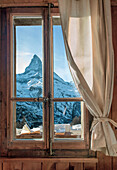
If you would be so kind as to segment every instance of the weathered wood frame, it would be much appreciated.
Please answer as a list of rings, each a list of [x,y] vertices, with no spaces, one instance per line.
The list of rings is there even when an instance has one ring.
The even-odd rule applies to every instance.
[[[89,122],[88,111],[85,106],[84,104],[82,105],[83,109],[82,115],[84,119],[83,122],[84,139],[83,140],[79,139],[73,140],[74,139],[68,140],[63,140],[65,139],[59,140],[61,139],[54,139],[53,137],[52,142],[53,140],[52,144],[52,148],[55,149],[69,149],[67,148],[72,149],[88,149],[89,147]],[[83,101],[83,99],[81,97],[77,98],[54,98],[53,90],[53,86],[52,89],[52,105],[54,105],[54,102],[59,102],[76,101]],[[58,16],[60,15],[58,9],[51,9],[52,13],[51,11],[51,48],[53,49],[53,28],[52,25],[53,27],[52,18],[54,16]],[[54,125],[54,112],[52,109],[52,124]],[[52,61],[54,57],[53,56],[53,50],[52,50],[51,49],[51,53]],[[51,71],[53,74],[53,65],[52,63]],[[53,81],[53,77],[52,80],[52,85],[54,84]],[[54,131],[54,126],[53,128]]]
[[[3,82],[7,82],[3,91],[5,91],[6,96],[6,100],[7,108],[5,105],[5,107],[7,111],[7,115],[5,114],[2,118],[2,120],[4,116],[8,124],[4,125],[3,130],[5,127],[5,133],[7,134],[5,138],[3,137],[2,141],[5,141],[5,145],[2,145],[3,149],[2,150],[2,155],[22,155],[22,153],[19,153],[18,150],[25,150],[26,155],[30,155],[31,151],[35,152],[36,153],[31,156],[35,155],[39,156],[39,153],[47,156],[48,155],[49,143],[50,145],[49,136],[50,133],[49,128],[49,109],[46,109],[46,115],[44,119],[45,125],[45,133],[44,131],[45,138],[45,142],[41,141],[27,140],[13,140],[13,135],[10,133],[13,127],[12,126],[13,119],[11,114],[9,114],[10,109],[10,105],[9,101],[13,102],[14,101],[36,101],[36,99],[32,98],[16,98],[11,97],[11,90],[10,92],[11,86],[11,76],[8,75],[14,74],[13,73],[10,67],[13,67],[13,63],[11,60],[12,50],[11,52],[13,42],[12,41],[12,31],[11,27],[12,23],[11,21],[12,15],[35,15],[39,14],[39,10],[42,13],[45,19],[44,24],[44,34],[47,35],[47,17],[48,13],[46,9],[45,11],[44,8],[38,8],[34,7],[36,8],[13,8],[3,9],[6,13],[6,21],[3,22],[8,26],[4,27],[7,29],[6,32],[4,43],[3,45],[6,46],[7,43],[7,49],[8,50],[4,51],[6,54],[6,59],[2,62],[5,68],[7,64],[7,67],[5,73],[5,79],[7,79]],[[84,140],[72,141],[73,140],[65,141],[61,140],[55,141],[53,142],[52,147],[56,154],[56,156],[61,154],[61,149],[64,149],[65,153],[71,153],[72,157],[75,151],[77,151],[73,149],[81,150],[84,149],[82,154],[89,155],[88,148],[89,150],[89,123],[88,116],[86,116],[85,119],[85,138]],[[46,73],[46,68],[50,68],[50,65],[48,57],[48,51],[45,47],[44,52],[44,62],[45,60],[44,75],[45,77],[49,77],[50,73]],[[80,98],[53,98],[53,95],[52,98],[52,103],[56,102],[73,101],[82,101],[82,99]],[[48,97],[49,86],[47,86],[49,83],[49,78],[44,79],[44,83],[47,87],[44,92],[44,97]],[[52,11],[52,15],[58,15],[58,8],[53,8]],[[47,48],[48,45],[48,36],[44,36],[44,43]],[[40,98],[38,101],[43,102],[43,98]],[[51,67],[51,72],[53,69],[53,67]],[[86,110],[86,114],[88,115],[88,113]],[[47,103],[47,107],[48,105],[50,103]],[[72,150],[68,151],[66,151],[70,149]],[[53,46],[52,44],[51,42],[51,46]],[[4,56],[5,54],[1,54]],[[4,109],[2,109],[2,113]],[[80,155],[80,153],[77,154]],[[52,41],[52,36],[51,39]]]
[[[17,67],[12,64],[16,61],[13,62],[13,52],[14,54],[15,55],[16,50],[17,49],[13,48],[13,44],[16,46],[16,44],[14,44],[16,41],[14,37],[14,39],[13,41],[13,16],[29,16],[30,14],[35,16],[39,15],[44,16],[44,9],[42,8],[38,8],[40,9],[33,9],[30,13],[30,9],[26,9],[24,13],[24,8],[23,10],[22,8],[23,12],[22,11],[21,13],[19,8],[16,12],[16,9],[12,9],[12,12],[8,13],[7,12],[7,17],[8,15],[10,21],[9,24],[8,29],[10,46],[9,48],[9,52],[10,56],[8,58],[7,71],[8,69],[7,73],[9,73],[8,79],[9,91],[8,89],[9,94],[8,101],[9,106],[7,110],[7,116],[9,116],[8,123],[8,124],[10,128],[8,128],[8,143],[7,147],[10,149],[14,149],[18,148],[23,149],[34,149],[36,148],[43,149],[47,148],[46,143],[47,138],[46,133],[46,123],[45,117],[47,116],[43,116],[43,122],[45,126],[44,133],[44,141],[40,140],[35,141],[35,140],[20,140],[15,139],[14,141],[14,137],[13,130],[15,127],[13,127],[13,121],[14,119],[13,110],[12,106],[13,102],[19,101],[33,101],[35,102],[34,98],[26,98],[19,98],[22,100],[18,100],[16,97],[12,97],[13,91],[13,76],[14,72],[13,71],[13,67]],[[43,109],[43,115],[46,115],[45,111],[47,110]],[[43,92],[46,97],[47,93],[46,95],[47,92],[45,91]],[[45,100],[41,98],[40,101],[41,102],[43,102]],[[44,57],[44,60],[47,60],[47,57]],[[44,71],[45,77],[47,76],[45,72]],[[47,40],[44,40],[44,44],[46,42]],[[15,78],[16,79],[14,75],[14,80],[15,82]],[[47,61],[43,61],[46,63],[47,63]],[[45,80],[44,82],[44,87],[45,85]],[[44,56],[46,55],[44,52]],[[15,60],[15,56],[14,57],[14,61]],[[44,30],[46,30],[45,27]],[[9,44],[6,45],[9,46]],[[9,103],[10,100],[10,105]],[[14,43],[12,42],[14,41]],[[15,63],[14,65],[16,65]],[[15,34],[14,36],[15,37]]]

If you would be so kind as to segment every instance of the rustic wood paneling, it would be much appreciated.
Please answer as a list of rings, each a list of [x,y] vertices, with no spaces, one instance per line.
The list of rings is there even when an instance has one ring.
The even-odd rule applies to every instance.
[[[91,163],[84,163],[84,169],[82,170],[97,170],[96,165],[97,164]]]
[[[2,162],[0,160],[0,170],[2,170]]]
[[[5,158],[0,158],[0,170],[96,170],[97,159],[91,158],[58,158],[9,158],[11,159]],[[2,166],[2,161],[3,163],[3,169]]]
[[[6,141],[7,137],[7,127],[6,110],[6,99],[7,101],[6,97],[7,81],[6,72],[7,74],[7,68],[6,68],[7,66],[5,65],[5,61],[7,61],[7,32],[6,15],[6,9],[2,9],[1,12],[1,33],[2,31],[1,40],[1,69],[0,67],[1,71],[1,81],[0,79],[1,83],[2,93],[2,98],[1,109],[2,109],[1,113],[5,113],[0,115],[1,123],[1,129],[2,133],[1,138],[1,145],[2,143],[1,154],[2,156],[6,156],[7,152],[7,145]]]
[[[70,163],[69,169],[72,170],[83,170],[83,163]]]
[[[53,3],[58,6],[58,0],[0,0],[0,6],[2,7],[17,6],[39,6],[45,3],[49,3],[47,2],[52,3]],[[117,6],[117,0],[111,0],[112,7],[113,6]]]
[[[7,161],[3,163],[3,170],[22,170],[22,162],[20,161]]]
[[[115,59],[114,60],[114,66],[115,70],[114,75],[115,73],[114,86],[114,93],[113,97],[112,110],[112,119],[117,122],[117,6],[113,6],[112,9],[112,28],[113,38],[114,54]],[[113,157],[113,170],[116,170],[117,168],[117,158],[115,157]],[[113,127],[116,137],[117,139],[117,128]]]
[[[112,157],[106,156],[100,152],[98,152],[97,155],[98,159],[97,170],[112,170]],[[114,169],[113,168],[113,170],[114,170]]]
[[[117,6],[117,0],[111,0],[112,7],[113,6]]]
[[[63,163],[56,163],[56,170],[69,170],[69,163],[67,162],[68,163],[65,162]]]
[[[25,162],[23,162],[23,170],[41,170],[41,162],[33,162],[29,161],[31,162],[27,161]]]
[[[1,81],[0,82],[0,97],[1,95],[0,99],[1,97],[0,102],[0,117],[1,117],[2,109],[2,94]],[[0,10],[0,57],[1,55],[1,8]],[[1,140],[2,131],[1,124],[1,119],[0,120],[0,156],[1,154],[1,145],[2,147]],[[0,58],[0,69],[1,67],[1,56]],[[0,81],[1,79],[1,70],[0,72]]]
[[[43,161],[42,164],[42,170],[56,170],[56,163],[55,162],[51,162],[51,160],[49,161]]]
[[[114,82],[114,89],[112,107],[112,119],[115,121],[117,121],[117,7],[112,7],[112,29],[113,39],[114,55],[114,59],[115,57],[114,62],[114,71],[115,69],[114,73],[115,75]],[[114,130],[117,138],[117,130],[114,126]]]
[[[11,7],[18,6],[16,7],[21,6],[39,6],[48,5],[48,3],[52,3],[56,6],[58,6],[58,1],[56,0],[0,0],[0,6],[3,7]]]

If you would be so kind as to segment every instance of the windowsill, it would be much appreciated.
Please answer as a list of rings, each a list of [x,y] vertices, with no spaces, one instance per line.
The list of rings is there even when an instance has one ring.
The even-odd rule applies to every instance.
[[[71,162],[69,163],[73,162],[76,163],[74,162],[79,163],[98,163],[98,158],[50,158],[52,159],[48,158],[2,158],[1,156],[0,161],[4,161],[2,162],[7,161],[23,161],[21,160],[26,161],[32,161],[30,162],[41,161],[41,162],[45,161],[58,162],[58,161],[63,163],[64,162]]]

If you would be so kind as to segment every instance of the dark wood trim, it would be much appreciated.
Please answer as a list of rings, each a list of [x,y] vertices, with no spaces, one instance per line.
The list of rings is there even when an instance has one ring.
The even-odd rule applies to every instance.
[[[0,158],[0,161],[4,161],[2,162],[7,161],[27,161],[36,162],[40,162],[41,160],[41,162],[45,161],[60,162],[78,162],[83,163],[81,162],[90,163],[98,163],[98,159],[96,158],[34,158],[36,159],[30,158],[22,158],[24,159],[20,158],[11,158],[13,159],[7,158]]]
[[[116,123],[117,121],[117,0],[116,2],[116,6],[112,6],[112,36],[113,40],[114,54],[114,89],[112,107],[112,118]],[[112,160],[112,164],[113,170],[116,169],[117,165],[117,157],[113,157]],[[113,129],[117,140],[117,130],[113,125]],[[106,163],[105,161],[104,163]]]
[[[111,0],[111,6],[117,6],[117,0]]]
[[[45,2],[42,0],[38,0],[41,2],[19,2],[21,3],[18,2],[14,3],[12,2],[8,3],[0,2],[0,6],[1,8],[10,7],[48,7],[48,3],[53,3],[55,7],[58,7],[58,3],[57,0],[55,2],[54,0],[50,1],[45,1]],[[111,1],[111,5],[113,6],[117,6],[117,1],[115,0],[109,0]]]
[[[1,57],[2,53],[1,51],[2,49],[2,41],[1,28],[2,22],[1,21],[2,17],[1,12],[2,11],[0,8],[0,55]],[[0,81],[0,117],[2,117],[2,99],[3,101],[2,96],[2,86],[1,82],[3,81]],[[1,122],[1,118],[0,121],[0,140],[2,135],[2,129]],[[0,57],[0,67],[2,69],[2,58]],[[2,70],[0,72],[0,80],[2,80],[2,73],[1,75]],[[1,150],[2,144],[1,140],[0,141],[0,150]],[[1,151],[0,153],[1,156]]]
[[[48,3],[50,3],[48,1],[44,2],[40,0],[40,2],[29,2],[25,3],[27,2],[16,3],[10,2],[12,3],[3,3],[1,4],[0,2],[0,7],[4,8],[7,7],[48,7]],[[53,3],[55,7],[58,7],[58,3],[56,2],[50,2]]]
[[[33,17],[33,13],[35,15],[42,15],[43,11],[44,8],[34,7],[35,8],[29,7],[23,7],[25,8],[19,7],[20,8],[15,7],[17,8],[9,8],[11,13],[13,13],[15,15],[21,15],[19,16],[23,15],[22,16],[26,15],[30,15],[30,13]]]
[[[13,97],[12,96],[11,101],[20,101],[24,102],[22,101],[36,102],[43,102],[44,100],[44,98],[25,98],[21,97],[23,98]],[[66,102],[69,101],[67,102],[72,101],[80,101],[78,102],[83,101],[83,99],[79,97],[80,98],[51,98],[51,101],[56,102]]]
[[[56,98],[50,99],[54,102],[66,102],[69,101],[67,102],[72,101],[79,101],[79,102],[83,101],[83,99],[79,97],[80,98]]]
[[[2,95],[1,112],[1,133],[2,131],[1,140],[1,147],[0,156],[6,156],[7,154],[7,116],[6,112],[7,104],[7,93],[6,88],[7,90],[7,74],[6,76],[7,71],[7,67],[5,63],[6,63],[7,59],[7,24],[6,9],[1,9],[1,34],[2,32],[1,37],[1,85]]]
[[[23,102],[27,102],[25,101],[30,102],[43,102],[44,100],[44,98],[22,98],[14,97],[9,100],[17,102],[18,101]]]

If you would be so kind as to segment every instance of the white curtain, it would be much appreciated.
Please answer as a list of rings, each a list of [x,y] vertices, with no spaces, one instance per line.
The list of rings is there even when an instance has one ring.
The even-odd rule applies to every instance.
[[[91,149],[95,151],[101,151],[108,155],[113,156],[117,156],[117,142],[113,131],[110,125],[110,123],[117,127],[117,124],[113,120],[108,118],[112,101],[113,91],[114,69],[114,59],[112,41],[111,18],[110,0],[58,0],[63,32],[64,39],[69,67],[74,81],[76,86],[81,94],[86,105],[90,113],[93,115],[94,119],[92,123],[92,129],[91,127],[92,132],[91,139]]]

